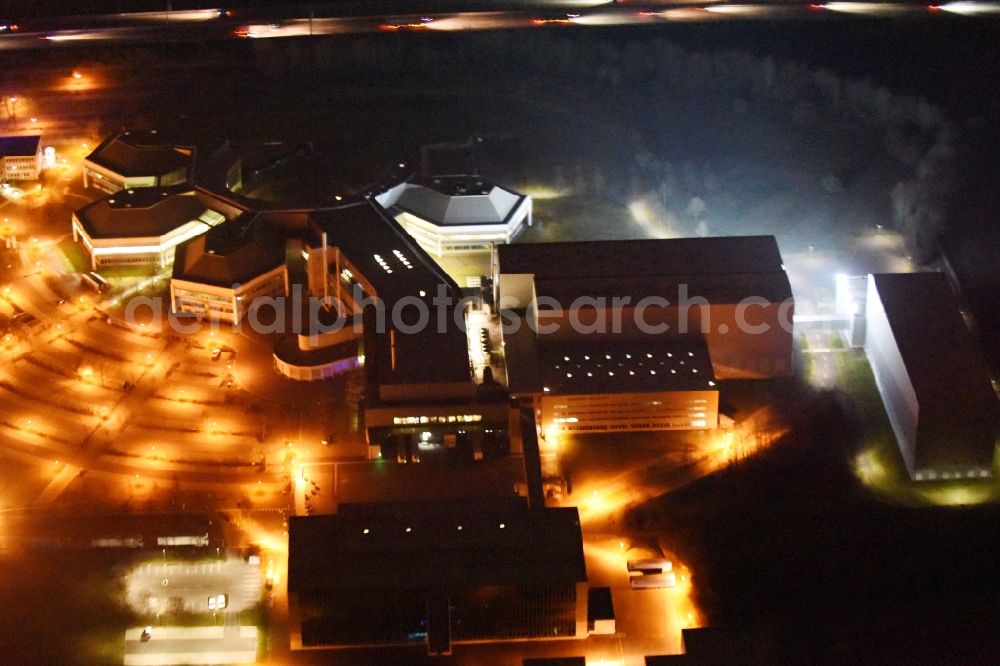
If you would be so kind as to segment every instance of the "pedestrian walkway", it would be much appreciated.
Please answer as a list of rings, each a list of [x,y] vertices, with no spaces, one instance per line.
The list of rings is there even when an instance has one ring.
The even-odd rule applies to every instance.
[[[142,641],[142,627],[130,628],[125,633],[125,652],[123,662],[124,666],[159,666],[253,664],[257,660],[257,627],[239,627],[238,622],[238,613],[227,613],[227,622],[225,627],[152,627],[149,639]],[[231,626],[229,615],[234,618]]]

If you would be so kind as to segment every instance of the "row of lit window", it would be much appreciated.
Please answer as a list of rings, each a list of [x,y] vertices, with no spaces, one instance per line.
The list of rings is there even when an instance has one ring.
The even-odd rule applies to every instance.
[[[464,414],[462,415],[432,416],[420,416],[394,417],[393,420],[394,425],[410,425],[434,423],[435,424],[480,422],[483,416],[479,414]]]
[[[97,264],[102,266],[132,264],[158,264],[162,257],[161,253],[155,252],[138,255],[116,256],[112,256],[105,258],[105,256],[99,256],[97,260]]]
[[[688,427],[691,428],[703,428],[707,427],[707,420],[694,420],[692,421],[662,422],[632,423],[620,424],[580,425],[568,426],[563,429],[576,432],[583,431],[631,430],[650,429],[675,429]]]
[[[378,254],[374,254],[373,256],[376,261],[386,273],[390,274],[393,272],[386,261]]]
[[[485,251],[490,250],[492,246],[488,243],[482,243],[480,244],[467,244],[463,245],[457,244],[445,244],[441,246],[445,252],[474,251],[478,250]]]
[[[680,407],[669,407],[647,408],[640,405],[609,405],[603,408],[597,407],[589,409],[575,409],[571,412],[568,410],[552,411],[553,416],[567,418],[571,415],[576,418],[587,420],[634,418],[641,415],[646,415],[645,418],[667,418],[690,419],[704,418],[708,412],[700,411],[696,412]]]
[[[969,470],[963,474],[962,472],[946,472],[938,473],[932,470],[915,472],[915,480],[935,480],[939,479],[946,480],[968,478],[988,478],[992,475],[988,469],[980,469],[978,470]]]
[[[408,269],[412,269],[413,267],[410,262],[404,254],[398,250],[393,250],[393,253],[400,262]]]
[[[175,296],[179,299],[186,298],[191,299],[195,302],[198,303],[206,301],[219,301],[228,303],[231,302],[231,298],[213,294],[203,293],[193,291],[184,289],[174,289]]]

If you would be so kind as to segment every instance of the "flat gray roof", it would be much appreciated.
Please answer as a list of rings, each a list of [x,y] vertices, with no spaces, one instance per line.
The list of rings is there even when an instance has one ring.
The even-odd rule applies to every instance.
[[[577,278],[725,274],[783,272],[781,256],[774,236],[724,237],[545,243],[521,243],[498,246],[499,273],[534,274],[536,278]]]
[[[715,380],[712,365],[704,340],[699,336],[680,336],[660,335],[637,338],[612,335],[585,335],[562,341],[545,340],[539,345],[539,337],[525,324],[516,332],[504,336],[509,391],[514,394],[547,392],[553,395],[674,391],[683,390],[712,390]]]
[[[499,585],[577,583],[587,579],[577,508],[549,508],[530,511],[522,498],[481,502],[429,502],[341,505],[335,515],[292,517],[289,521],[289,591],[296,592],[364,593],[369,590],[443,589]]]
[[[393,210],[408,212],[426,220],[443,226],[505,223],[526,197],[501,187],[481,176],[440,176],[412,178],[408,181],[392,205]]]
[[[919,403],[921,422],[928,418],[945,421],[966,417],[975,418],[1000,413],[1000,405],[991,387],[989,370],[982,351],[973,338],[962,317],[960,303],[950,288],[944,275],[936,272],[873,275],[874,285],[886,314],[891,330]]]
[[[758,298],[773,303],[780,303],[792,297],[789,281],[784,271],[739,274],[703,273],[686,273],[655,275],[557,278],[535,278],[535,296],[552,298],[564,309],[569,308],[577,297],[604,298],[610,306],[615,298],[629,298],[622,306],[634,306],[647,297],[655,296],[664,298],[673,306],[685,301],[693,305],[700,304],[702,299],[711,305],[736,304],[747,298]],[[674,268],[665,264],[661,269],[666,272]]]

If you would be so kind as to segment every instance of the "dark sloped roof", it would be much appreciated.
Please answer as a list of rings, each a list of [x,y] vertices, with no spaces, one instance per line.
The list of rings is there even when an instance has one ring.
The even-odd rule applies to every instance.
[[[587,580],[577,508],[552,508],[530,511],[521,499],[483,503],[443,502],[341,505],[336,515],[294,517],[289,520],[289,590],[293,592],[364,592],[368,590],[418,590],[543,583],[575,583]]]
[[[394,339],[394,355],[391,350],[388,336],[380,336],[374,350],[366,348],[366,354],[377,355],[376,367],[379,384],[455,383],[471,381],[467,336],[454,322],[453,311],[448,309],[444,328],[438,329],[436,309],[430,307],[431,318],[427,325],[414,332],[395,331]],[[388,327],[392,328],[392,322],[387,314]],[[392,366],[391,356],[395,358],[395,367]]]
[[[458,286],[376,201],[366,198],[347,205],[315,212],[312,217],[317,233],[326,231],[328,245],[339,247],[348,260],[371,282],[385,308],[385,333],[366,354],[375,363],[379,384],[397,384],[471,381],[465,333],[454,323],[453,309],[461,296]],[[398,303],[408,303],[416,298],[425,303],[431,316],[426,325],[413,332],[406,332],[408,326],[397,326],[391,314]],[[445,310],[444,325],[440,326],[433,299],[440,295],[452,297],[453,305]],[[411,325],[417,322],[415,302],[397,310],[403,323]],[[394,329],[395,353],[390,352],[389,329]]]
[[[124,176],[159,176],[174,172],[188,165],[191,157],[178,150],[176,146],[181,145],[160,134],[154,130],[146,131],[127,130],[105,139],[86,159]]]
[[[591,241],[500,245],[498,249],[499,273],[529,273],[541,278],[623,277],[677,275],[733,274],[783,272],[780,253],[774,236],[728,237],[630,240],[616,241],[611,245],[605,241]]]
[[[961,420],[984,414],[996,415],[1000,408],[990,383],[990,376],[984,355],[973,339],[961,316],[960,305],[942,273],[873,274],[874,285],[887,316],[889,325],[917,397],[921,419]]]
[[[140,188],[119,192],[96,201],[77,211],[76,215],[92,238],[116,238],[161,236],[180,226],[198,218],[215,203],[212,198],[195,192],[182,185],[169,188]]]
[[[255,225],[253,215],[245,215],[239,219],[219,226],[177,247],[172,278],[224,287],[245,283],[284,264],[286,259],[284,239],[264,225]]]
[[[40,135],[32,135],[28,136],[6,136],[0,137],[0,157],[33,156],[37,154],[40,142]]]
[[[390,305],[404,297],[418,297],[421,290],[431,297],[436,294],[438,285],[443,285],[451,295],[460,292],[455,283],[376,201],[367,198],[348,205],[314,212],[311,217],[318,231],[326,231],[329,245],[339,247],[346,256],[372,283],[381,299]]]

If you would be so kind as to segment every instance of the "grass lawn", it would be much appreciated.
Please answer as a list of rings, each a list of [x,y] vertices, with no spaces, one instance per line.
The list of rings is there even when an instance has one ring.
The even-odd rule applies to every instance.
[[[983,628],[999,618],[992,589],[1000,575],[994,554],[1000,545],[1000,507],[993,504],[951,507],[886,502],[858,481],[853,460],[869,443],[855,405],[845,393],[802,389],[780,403],[793,430],[782,442],[722,471],[639,507],[657,522],[656,529],[675,546],[679,556],[692,567],[696,601],[711,624],[747,627],[773,635],[792,663],[904,663],[932,654],[946,660],[965,650],[978,657],[992,649],[994,636]],[[864,365],[851,360],[848,367],[857,382],[865,381]],[[921,641],[913,642],[912,626],[921,626]]]
[[[89,272],[91,269],[90,259],[86,251],[77,243],[73,241],[72,237],[67,237],[60,242],[58,246],[69,263],[74,272]]]
[[[839,384],[848,394],[856,407],[862,426],[862,438],[860,451],[854,458],[853,467],[859,479],[885,501],[910,505],[958,505],[1000,501],[1000,483],[995,475],[993,479],[924,483],[915,483],[910,480],[870,367],[862,350],[834,354],[838,366]]]
[[[269,616],[262,604],[258,604],[252,608],[241,611],[239,615],[239,624],[242,626],[252,626],[258,628],[257,637],[257,652],[259,656],[265,654],[267,647],[267,640],[269,621]]]
[[[108,554],[74,550],[50,550],[18,555],[7,553],[0,557],[0,577],[5,582],[0,588],[0,644],[3,648],[3,662],[13,664],[55,664],[87,666],[120,665],[125,654],[121,637],[126,628],[139,623],[124,603],[124,592]]]
[[[533,226],[524,230],[515,242],[544,242],[638,238],[649,237],[632,220],[627,207],[607,199],[587,196],[566,196],[533,201]]]

